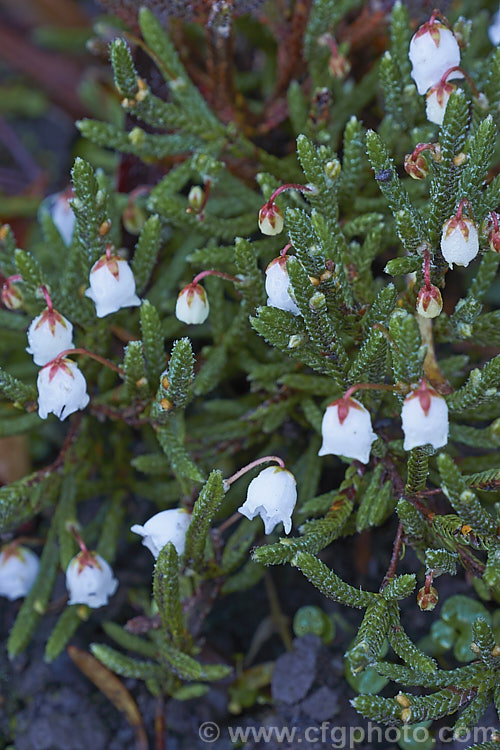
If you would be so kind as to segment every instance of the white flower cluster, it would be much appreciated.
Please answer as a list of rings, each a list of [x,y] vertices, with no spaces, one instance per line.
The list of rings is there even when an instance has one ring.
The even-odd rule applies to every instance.
[[[455,85],[448,83],[449,79],[464,78],[463,73],[458,69],[460,64],[460,50],[458,42],[452,31],[433,17],[419,28],[410,42],[409,57],[412,67],[411,75],[415,82],[419,94],[426,94],[426,113],[429,121],[441,125],[451,93],[456,89]]]
[[[353,398],[341,398],[331,403],[327,408],[322,420],[322,431],[323,443],[319,452],[320,456],[331,454],[355,459],[364,464],[368,463],[372,444],[377,437],[373,430],[369,412],[360,402]],[[436,449],[447,444],[449,431],[448,416],[448,408],[445,399],[423,381],[420,387],[409,394],[404,401],[401,414],[403,431],[405,436],[404,445],[405,450],[429,444]]]
[[[33,356],[35,364],[41,367],[37,380],[39,415],[44,420],[50,412],[62,420],[74,412],[85,408],[89,402],[85,379],[78,367],[73,361],[64,357],[64,352],[74,349],[73,334],[73,327],[70,321],[54,309],[47,288],[41,287],[47,302],[47,308],[31,322],[27,332],[28,342],[27,352]],[[104,317],[122,308],[140,305],[141,301],[135,292],[135,281],[132,270],[126,261],[109,251],[91,267],[89,278],[89,287],[84,294],[95,302],[97,317]],[[54,224],[61,220],[57,211],[53,216]],[[63,235],[65,228],[57,225]],[[10,299],[13,294],[8,290]],[[56,199],[54,207],[59,205]]]

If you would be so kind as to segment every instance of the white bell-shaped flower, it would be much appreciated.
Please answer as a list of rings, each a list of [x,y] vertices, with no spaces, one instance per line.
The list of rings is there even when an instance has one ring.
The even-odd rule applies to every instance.
[[[131,527],[131,531],[143,537],[142,544],[148,548],[156,559],[165,545],[169,542],[173,544],[179,556],[184,552],[186,535],[191,519],[191,515],[184,509],[180,508],[162,511],[151,517],[143,526],[136,524]]]
[[[479,240],[477,228],[471,220],[467,218],[458,218],[455,216],[449,219],[443,226],[441,240],[441,249],[443,257],[452,268],[454,264],[461,266],[467,266],[475,258],[479,251]]]
[[[12,543],[3,547],[0,552],[0,595],[5,597],[12,601],[19,598],[24,597],[28,594],[36,580],[40,566],[39,557],[28,548]]]
[[[282,522],[286,534],[290,533],[292,522],[292,515],[297,499],[296,481],[292,473],[280,466],[270,466],[259,473],[250,483],[248,487],[246,500],[242,506],[238,508],[239,512],[250,520],[259,515],[263,520],[266,534],[270,534],[278,523]]]
[[[438,125],[442,125],[447,105],[452,92],[456,90],[456,86],[447,82],[441,82],[430,88],[426,96],[426,114],[428,121]]]
[[[73,337],[73,326],[67,319],[55,310],[47,308],[31,322],[27,332],[29,346],[26,350],[33,358],[36,365],[43,366],[58,356],[61,352],[74,348]]]
[[[85,296],[89,297],[95,304],[97,317],[101,318],[117,311],[122,308],[140,306],[141,300],[137,295],[134,275],[127,261],[115,255],[108,254],[101,257],[93,266],[90,272],[89,279],[90,286],[85,292]]]
[[[69,200],[74,197],[73,188],[68,189],[49,197],[49,202],[52,198],[50,212],[52,219],[62,238],[66,245],[70,244],[72,240],[75,224],[75,216],[71,206]]]
[[[322,422],[322,432],[323,442],[318,455],[322,456],[331,454],[355,459],[365,464],[368,463],[372,444],[377,438],[372,428],[370,413],[360,402],[353,398],[343,398],[330,403],[326,410]]]
[[[281,209],[274,203],[266,203],[261,208],[259,212],[258,224],[261,232],[266,235],[273,236],[282,232],[284,225],[284,219]]]
[[[291,312],[295,315],[300,314],[300,311],[290,292],[290,282],[286,266],[288,258],[284,255],[272,260],[267,267],[266,272],[265,288],[268,295],[267,305]]]
[[[39,415],[42,419],[46,419],[49,413],[54,413],[61,421],[74,412],[85,408],[90,401],[86,388],[86,380],[76,364],[68,359],[58,359],[42,367],[39,372],[37,382]]]
[[[422,381],[420,387],[405,398],[402,409],[402,426],[405,437],[403,449],[408,451],[413,448],[430,444],[436,449],[442,447],[447,444],[449,431],[448,408],[445,399]]]
[[[415,82],[419,94],[425,94],[429,88],[439,83],[446,72],[450,69],[460,65],[460,50],[457,40],[452,31],[438,21],[429,21],[421,26],[412,38],[409,49],[409,58],[412,65],[411,75]],[[459,71],[452,71],[448,78],[463,78],[463,74]]]
[[[204,323],[208,316],[209,312],[209,303],[207,295],[202,285],[191,283],[182,289],[177,298],[175,312],[177,319],[187,324],[199,324]]]
[[[450,70],[460,65],[460,50],[458,42],[452,31],[438,21],[430,21],[420,27],[410,42],[409,57],[412,67],[411,75],[415,82],[419,93],[424,94],[433,86],[438,84],[446,73],[449,79],[464,78],[463,73],[459,70]]]
[[[496,47],[500,42],[500,7],[497,13],[493,17],[492,22],[488,30],[488,35],[491,42]]]
[[[92,608],[98,608],[106,605],[109,599],[115,592],[118,586],[118,581],[114,578],[111,566],[99,555],[95,552],[86,550],[78,553],[69,563],[66,572],[66,587],[69,593],[68,605],[85,604]]]

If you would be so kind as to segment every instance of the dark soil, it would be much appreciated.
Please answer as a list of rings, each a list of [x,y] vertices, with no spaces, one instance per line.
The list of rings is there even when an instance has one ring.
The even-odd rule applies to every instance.
[[[298,607],[308,604],[321,605],[326,611],[338,613],[341,625],[332,644],[326,647],[317,636],[309,635],[294,640],[292,651],[286,652],[276,634],[262,644],[253,663],[276,660],[268,698],[263,706],[255,705],[238,716],[228,712],[228,689],[230,681],[213,687],[201,698],[184,702],[170,700],[165,704],[166,750],[230,749],[237,746],[251,748],[317,750],[322,747],[398,748],[391,735],[380,742],[374,733],[367,743],[368,723],[357,714],[348,701],[356,695],[344,678],[343,654],[354,636],[362,614],[324,600],[295,569],[284,567],[271,571],[284,613],[291,618]],[[3,654],[0,660],[0,747],[18,750],[132,750],[136,747],[134,732],[122,714],[80,673],[65,652],[51,665],[42,661],[45,643],[58,616],[46,616],[27,652],[10,663]],[[217,604],[205,627],[204,653],[216,653],[216,658],[229,659],[236,653],[246,653],[256,629],[270,613],[264,586],[260,585],[249,592],[228,596]],[[324,556],[325,561],[350,583],[377,590],[390,557],[393,529],[388,527],[376,532],[371,542],[374,553],[363,576],[355,567],[356,551],[349,540],[335,544]],[[123,623],[129,615],[124,599],[117,595],[109,607],[96,612],[89,622],[85,623],[72,642],[87,649],[90,642],[107,640],[99,625],[101,620],[113,618]],[[156,702],[140,681],[123,680],[139,705],[152,749],[155,745],[154,729]],[[411,596],[406,605],[407,613],[402,619],[414,639],[424,636],[439,612],[439,606],[432,615],[419,612]],[[250,735],[243,744],[233,745],[230,730],[237,728],[277,728],[267,740]],[[452,579],[444,576],[438,582],[442,602],[452,593],[470,593],[470,587],[458,576]],[[19,602],[7,603],[3,599],[0,620],[0,639],[5,640],[19,606]],[[220,737],[210,742],[200,739],[199,731],[204,722],[215,722],[220,728]],[[134,584],[148,561],[144,549],[138,548]],[[470,742],[437,742],[435,750],[455,750],[469,746]],[[398,568],[399,573],[420,567],[409,551]],[[123,593],[131,575],[116,565]],[[295,737],[279,740],[277,733],[284,728],[295,731]],[[483,719],[484,726],[496,726],[493,708]],[[360,742],[350,745],[349,730],[355,728]],[[62,575],[54,597],[64,594]],[[397,689],[389,685],[381,694],[394,695]],[[130,572],[130,557],[123,560]],[[452,667],[455,663],[447,662],[441,666]]]

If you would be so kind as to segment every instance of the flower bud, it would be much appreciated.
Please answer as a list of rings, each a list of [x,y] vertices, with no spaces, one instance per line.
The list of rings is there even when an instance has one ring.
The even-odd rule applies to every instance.
[[[278,523],[282,522],[286,534],[290,533],[292,522],[291,518],[297,499],[296,481],[292,473],[279,466],[270,466],[259,473],[249,484],[246,499],[243,505],[238,508],[239,512],[250,520],[259,515],[263,521],[266,534],[270,534]]]
[[[13,543],[4,546],[0,551],[0,596],[4,596],[11,601],[26,596],[29,592],[35,582],[38,575],[40,565],[39,558],[28,548]]]
[[[289,257],[285,255],[272,260],[267,267],[266,272],[265,288],[268,295],[267,305],[275,307],[279,309],[291,312],[295,315],[300,314],[300,310],[290,292],[290,282],[286,266]]]
[[[349,73],[351,69],[351,65],[348,59],[344,55],[337,51],[334,51],[330,56],[328,66],[329,71],[333,78],[340,80],[343,80]]]
[[[24,302],[23,297],[17,282],[10,279],[7,279],[2,286],[1,293],[1,300],[5,307],[10,310],[16,310],[22,307]]]
[[[204,323],[208,316],[209,312],[209,304],[208,297],[202,285],[191,283],[182,289],[177,298],[175,312],[177,319],[187,324],[199,324]]]
[[[419,608],[423,611],[432,611],[435,607],[438,602],[439,597],[438,592],[434,586],[430,586],[428,592],[426,592],[425,587],[420,588],[417,594],[417,601]]]
[[[129,234],[135,235],[139,235],[147,219],[147,214],[143,207],[135,200],[130,200],[122,214],[122,222],[125,229]]]
[[[188,201],[189,207],[193,212],[198,213],[203,206],[204,201],[205,197],[205,193],[201,186],[196,185],[191,187],[188,196]]]
[[[425,158],[422,153],[415,154],[415,153],[406,154],[404,161],[404,170],[414,179],[420,180],[425,178],[429,173],[429,167]]]
[[[72,240],[75,224],[75,216],[69,201],[75,195],[71,186],[65,190],[47,197],[48,209],[52,219],[63,240],[66,245],[70,244]]]
[[[458,43],[452,31],[438,21],[431,20],[420,27],[412,38],[409,49],[409,58],[412,65],[411,75],[416,85],[419,94],[425,94],[430,87],[439,83],[443,76],[449,69],[460,65],[460,51]],[[459,71],[451,71],[449,78],[462,78],[463,74]]]
[[[89,402],[89,397],[86,390],[86,380],[76,364],[68,359],[58,359],[43,366],[39,372],[37,381],[38,393],[39,418],[46,419],[49,413],[53,413],[62,421],[68,416],[78,410],[85,408]]]
[[[169,542],[173,544],[179,556],[184,552],[186,535],[190,522],[191,516],[185,509],[179,508],[162,511],[151,517],[143,526],[135,524],[131,527],[131,531],[143,537],[142,544],[148,548],[156,559],[165,545]]]
[[[284,225],[284,220],[283,215],[279,207],[274,203],[266,203],[260,208],[258,221],[260,230],[263,234],[274,236],[282,232]]]
[[[95,304],[97,317],[102,318],[123,308],[141,305],[141,300],[136,294],[136,288],[134,275],[127,261],[116,255],[103,255],[92,267],[89,276],[90,287],[85,291],[85,296],[89,297]]]
[[[482,234],[487,235],[488,243],[490,248],[493,252],[500,253],[500,236],[499,215],[495,212],[488,214],[482,225],[481,230]]]
[[[25,350],[33,356],[35,364],[41,366],[45,365],[59,355],[63,351],[74,348],[73,337],[73,326],[67,319],[55,310],[47,308],[31,322],[27,334],[29,346]]]
[[[446,109],[451,93],[457,89],[456,85],[446,82],[440,82],[428,90],[426,97],[426,114],[428,121],[438,125],[442,125]]]
[[[326,409],[322,422],[322,432],[323,442],[318,455],[321,456],[331,454],[355,459],[365,464],[369,461],[372,443],[377,439],[377,435],[373,432],[370,415],[368,411],[360,402],[353,398],[346,399],[342,398],[331,403]]]
[[[118,582],[113,576],[112,568],[96,551],[80,551],[70,562],[66,571],[66,585],[69,595],[68,605],[85,604],[92,608],[98,608],[107,604],[109,599],[115,592],[118,586]]]
[[[405,398],[402,409],[402,426],[405,437],[403,447],[406,452],[413,448],[431,444],[434,449],[440,448],[447,444],[449,428],[447,402],[423,381],[419,387]]]
[[[417,299],[417,311],[420,316],[428,318],[435,318],[441,313],[443,306],[440,290],[435,285],[431,285],[428,287],[425,286],[420,289]]]
[[[452,268],[454,264],[461,266],[467,266],[476,256],[479,250],[479,241],[477,228],[471,220],[467,218],[458,218],[453,215],[443,226],[441,240],[441,250],[444,258]]]

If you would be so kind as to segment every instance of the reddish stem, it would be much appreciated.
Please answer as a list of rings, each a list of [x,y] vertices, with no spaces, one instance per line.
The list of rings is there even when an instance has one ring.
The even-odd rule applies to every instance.
[[[112,255],[112,248],[111,244],[107,244],[106,246],[105,253],[106,257],[108,260],[111,259]]]
[[[401,549],[403,536],[403,527],[400,521],[393,545],[393,549],[389,566],[381,585],[380,590],[381,592],[394,577]]]
[[[452,30],[450,24],[448,20],[442,13],[439,9],[434,9],[427,24],[431,25],[438,20],[449,29]]]
[[[456,218],[460,221],[462,217],[462,213],[465,206],[470,206],[470,203],[468,199],[461,199],[458,205],[456,213]]]
[[[490,216],[495,232],[497,232],[499,228],[498,216],[496,212],[494,211],[490,213]],[[14,277],[9,277],[8,281],[12,278]]]
[[[21,275],[20,274],[17,274],[7,277],[4,283],[8,284],[9,283],[18,282],[22,282],[23,280]]]
[[[425,286],[428,291],[430,291],[431,287],[430,273],[431,259],[429,248],[425,248],[423,252],[423,270]]]
[[[53,312],[53,304],[50,295],[46,286],[41,284],[40,288],[45,299],[49,312]]]
[[[111,369],[124,377],[125,371],[121,368],[116,365],[109,360],[83,348],[76,348],[74,349],[69,349],[62,352],[49,363],[47,364],[51,364],[66,357],[66,356],[74,354],[82,354],[86,355],[90,357]]]
[[[195,285],[204,278],[208,276],[214,276],[225,279],[231,281],[235,283],[241,283],[241,279],[233,275],[226,273],[214,270],[205,270],[196,275],[190,284]]]
[[[354,385],[347,389],[342,398],[346,400],[350,398],[352,394],[358,390],[373,390],[396,391],[401,391],[401,386],[384,384],[360,383]],[[410,388],[405,387],[405,393]]]
[[[446,71],[441,78],[440,84],[445,84],[450,73],[456,71],[460,71],[469,84],[476,98],[480,97],[479,96],[479,92],[474,82],[469,74],[460,66],[453,66]]]
[[[424,590],[425,591],[425,595],[429,595],[430,593],[430,589],[433,582],[434,572],[434,570],[430,570],[429,573],[426,574]]]
[[[85,544],[82,538],[75,528],[75,526],[71,525],[70,528],[71,532],[78,544],[80,548],[81,552],[82,552],[86,555],[88,555],[88,549]]]
[[[266,456],[256,460],[241,468],[240,470],[224,481],[224,485],[227,491],[228,487],[246,473],[254,468],[259,465],[266,462],[275,461],[283,470],[285,466],[283,461],[280,457],[274,456]]]
[[[292,243],[288,243],[280,252],[280,256],[285,256],[288,250],[292,247]]]
[[[267,203],[269,207],[273,204],[276,197],[282,192],[286,190],[293,189],[298,190],[301,192],[312,192],[312,188],[305,185],[298,184],[292,183],[281,185],[281,186],[274,191],[271,195]]]

